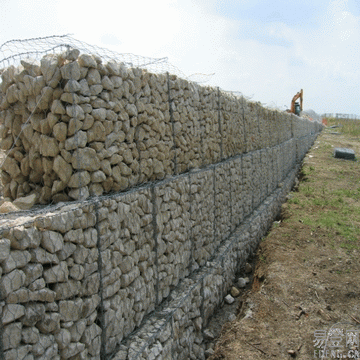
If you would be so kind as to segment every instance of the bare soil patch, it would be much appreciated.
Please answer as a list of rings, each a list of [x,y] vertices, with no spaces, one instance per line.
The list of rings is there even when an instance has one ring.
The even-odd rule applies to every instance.
[[[249,287],[244,289],[234,305],[223,305],[208,327],[218,339],[209,342],[208,347],[214,349],[214,353],[207,358],[213,360],[226,359],[230,360],[247,359],[333,359],[335,354],[341,354],[342,358],[360,358],[359,344],[346,340],[351,331],[355,332],[360,330],[360,267],[359,263],[360,243],[360,165],[359,161],[335,159],[332,152],[335,147],[347,147],[355,150],[356,156],[360,158],[360,139],[351,134],[332,135],[330,129],[325,129],[305,158],[299,178],[299,183],[288,196],[288,201],[283,205],[280,220],[274,223],[272,229],[262,241],[256,253],[255,268]],[[236,319],[231,322],[227,321],[230,313],[236,314]],[[321,342],[320,336],[325,336],[325,340]],[[322,354],[319,350],[326,350]]]

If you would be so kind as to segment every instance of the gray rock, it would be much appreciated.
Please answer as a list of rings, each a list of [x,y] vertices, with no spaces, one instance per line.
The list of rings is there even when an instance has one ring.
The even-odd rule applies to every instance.
[[[245,273],[247,274],[251,273],[253,269],[252,268],[251,264],[247,263],[245,265]]]
[[[66,84],[63,91],[71,93],[80,91],[81,90],[81,86],[78,81],[74,80],[75,79],[70,79]]]
[[[4,306],[2,317],[2,321],[3,325],[13,322],[18,319],[25,315],[25,307],[21,305],[17,304],[10,304]]]
[[[87,133],[84,131],[78,131],[74,136],[67,139],[66,138],[65,145],[65,149],[68,151],[73,150],[79,148],[83,148],[86,146],[87,142]]]
[[[43,234],[42,241],[41,239],[41,244],[45,249],[51,253],[54,253],[62,249],[64,245],[64,241],[62,236],[60,233],[52,231],[45,231]]]
[[[13,204],[18,208],[22,210],[28,210],[32,208],[35,204],[36,203],[37,195],[36,194],[32,194],[25,197],[21,197],[14,200]]]
[[[21,333],[21,337],[22,341],[26,344],[35,344],[38,342],[39,338],[39,330],[35,327],[27,327],[23,329]]]
[[[40,331],[40,332],[44,334],[48,334],[57,333],[60,329],[60,325],[61,315],[57,313],[45,313],[44,318],[36,324],[36,326]]]
[[[66,322],[71,321],[76,321],[80,319],[82,314],[83,305],[83,301],[82,299],[78,299],[75,301],[60,301],[59,304],[59,312],[61,316],[61,320]]]
[[[66,348],[61,350],[60,353],[61,357],[65,359],[72,357],[78,354],[84,350],[85,348],[85,344],[78,342],[76,343],[70,343]]]
[[[89,55],[85,54],[81,54],[78,58],[79,65],[83,67],[91,67],[96,68],[97,66],[97,64],[93,57]]]
[[[45,280],[42,278],[36,280],[29,285],[29,290],[32,291],[37,291],[42,289],[45,288],[46,284]]]
[[[48,252],[41,248],[36,248],[38,249],[32,249],[30,250],[31,256],[32,256],[31,261],[35,263],[46,264],[56,264],[60,263],[58,257],[54,254]]]
[[[247,282],[245,278],[239,278],[237,282],[237,286],[240,288],[242,288],[246,287]]]
[[[55,292],[47,288],[46,288],[31,292],[30,293],[30,301],[43,302],[50,302],[48,303],[54,302],[55,298]]]
[[[11,272],[7,274],[2,276],[0,280],[0,295],[2,299],[6,298],[10,293],[15,291],[17,290],[24,285],[26,278],[26,276],[24,272],[20,270],[16,269]]]
[[[21,340],[22,326],[21,322],[15,322],[17,323],[12,323],[4,327],[2,335],[3,350],[9,350],[7,349],[17,348],[20,344]]]
[[[44,354],[49,347],[54,343],[54,337],[53,335],[49,335],[39,334],[39,339],[37,343],[32,347],[32,352],[35,356],[39,356]]]
[[[24,346],[19,346],[15,349],[13,349],[9,350],[4,353],[4,359],[7,360],[27,360],[28,356],[27,356],[32,347],[32,345],[26,345]],[[30,359],[33,360],[33,358]]]
[[[95,150],[90,148],[83,148],[75,150],[72,156],[72,164],[74,169],[91,171],[95,171],[100,169],[100,161],[98,158]]]
[[[215,339],[215,335],[208,329],[205,329],[203,333],[205,338],[205,339],[209,340],[213,340]]]
[[[225,298],[226,299],[224,299],[227,304],[231,305],[235,300],[229,293]]]
[[[66,106],[66,112],[69,117],[79,120],[83,120],[85,119],[85,115],[84,111],[81,106],[80,106],[76,104],[74,104]]]
[[[56,294],[56,300],[68,299],[79,294],[81,289],[81,285],[80,281],[72,280],[68,280],[67,282],[61,283],[57,283],[55,286],[54,290]]]
[[[40,68],[46,82],[48,83],[53,77],[57,68],[59,63],[59,59],[58,56],[52,54],[48,54],[43,57],[40,62]]]
[[[1,262],[7,259],[10,254],[10,245],[11,243],[9,239],[8,239],[2,238],[4,239],[0,239],[0,262]]]
[[[335,148],[334,151],[334,157],[337,158],[341,158],[351,160],[355,160],[355,154],[354,150],[347,148]]]
[[[59,332],[55,334],[55,338],[59,349],[64,349],[70,344],[71,340],[71,336],[69,330],[62,328]]]
[[[45,315],[45,306],[42,304],[36,303],[32,303],[34,304],[27,304],[25,311],[24,318],[22,318],[22,323],[26,326],[30,327],[35,325],[38,322],[43,320]]]
[[[7,259],[3,262],[3,269],[4,273],[7,273],[17,268],[23,268],[26,264],[30,262],[31,258],[31,254],[27,251],[15,250],[10,252],[10,254]]]
[[[68,79],[79,80],[80,78],[80,67],[78,63],[79,62],[73,61],[75,62],[71,62],[64,65],[60,68],[61,74],[63,79]]]
[[[65,261],[63,261],[58,265],[54,266],[44,271],[43,276],[47,284],[48,283],[57,283],[66,282],[68,279],[69,273],[67,265]]]

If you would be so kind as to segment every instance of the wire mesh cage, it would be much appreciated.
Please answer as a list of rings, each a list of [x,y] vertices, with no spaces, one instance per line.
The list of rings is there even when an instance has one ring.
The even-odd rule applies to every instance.
[[[123,63],[126,67],[139,67],[155,73],[164,73],[168,72],[193,82],[200,83],[205,83],[209,81],[214,74],[209,74],[195,73],[187,76],[178,68],[169,62],[168,57],[155,58],[142,56],[129,53],[120,53],[106,48],[93,45],[78,40],[67,34],[68,35],[58,35],[28,39],[21,40],[19,39],[7,41],[0,46],[0,73],[5,68],[11,65],[19,65],[22,59],[27,58],[39,61],[44,55],[60,53],[64,51],[68,51],[72,49],[77,49],[82,53],[96,55],[104,61],[114,61]]]

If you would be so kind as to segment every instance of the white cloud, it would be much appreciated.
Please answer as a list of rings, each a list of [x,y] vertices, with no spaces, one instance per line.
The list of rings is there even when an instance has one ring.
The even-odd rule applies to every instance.
[[[104,1],[101,7],[99,7],[99,1],[92,0],[84,1],[63,0],[58,5],[57,11],[58,21],[64,23],[66,27],[75,33],[75,37],[94,45],[101,45],[104,36],[109,34],[117,39],[120,45],[110,44],[106,41],[113,50],[115,45],[117,50],[123,52],[132,52],[136,54],[142,54],[147,56],[156,55],[163,44],[169,43],[173,41],[173,27],[177,25],[177,16],[176,11],[173,6],[173,1],[159,0],[155,2],[142,0],[132,1]]]
[[[252,19],[228,18],[219,15],[219,6],[226,6],[227,2],[218,0],[135,0],[131,2],[107,1],[40,0],[36,1],[15,0],[4,2],[7,22],[1,25],[0,40],[4,41],[14,38],[24,38],[56,34],[73,33],[75,38],[93,45],[103,46],[115,51],[153,57],[169,57],[170,62],[188,75],[195,73],[216,73],[209,83],[227,90],[241,91],[246,95],[254,94],[254,99],[266,103],[276,102],[279,106],[288,105],[292,96],[303,87],[305,92],[305,107],[311,107],[317,111],[360,112],[358,101],[359,95],[358,84],[360,79],[359,66],[360,54],[357,48],[360,41],[360,20],[349,9],[347,0],[332,0],[317,23],[301,27],[283,23],[280,17],[272,17],[272,22],[263,22]],[[240,5],[247,9],[253,5],[252,1],[246,0]]]

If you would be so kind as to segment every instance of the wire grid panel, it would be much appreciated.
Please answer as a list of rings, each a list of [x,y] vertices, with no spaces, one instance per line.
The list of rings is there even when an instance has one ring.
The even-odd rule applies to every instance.
[[[156,73],[164,73],[169,72],[185,78],[186,76],[176,67],[169,62],[167,57],[159,58],[154,58],[131,54],[132,53],[120,53],[104,48],[92,45],[75,39],[69,35],[63,35],[59,36],[51,36],[20,40],[11,40],[6,42],[0,46],[0,68],[4,68],[13,65],[18,66],[23,58],[30,58],[35,60],[39,60],[45,55],[59,53],[73,49],[77,49],[82,53],[91,54],[97,56],[105,61],[111,61],[122,62],[128,67],[140,67]]]
[[[246,101],[242,96],[238,100],[243,106],[236,104],[236,94],[221,92],[219,88],[202,87],[170,74],[152,74],[137,68],[124,69],[122,65],[135,66],[156,66],[158,71],[162,71],[163,59],[153,59],[124,54],[119,54],[82,43],[67,36],[11,41],[0,47],[1,51],[11,53],[1,62],[6,63],[20,61],[22,66],[7,68],[3,74],[0,120],[1,124],[1,147],[7,151],[7,155],[0,165],[3,169],[4,196],[14,200],[34,193],[38,194],[37,203],[45,204],[74,199],[84,199],[92,195],[122,191],[137,185],[187,171],[194,167],[205,166],[243,151],[257,149],[263,146],[257,112],[260,104]],[[86,60],[79,54],[80,50],[96,54]],[[57,53],[61,48],[65,51],[59,56],[43,57],[51,51]],[[41,58],[41,65],[24,57],[31,55]]]

